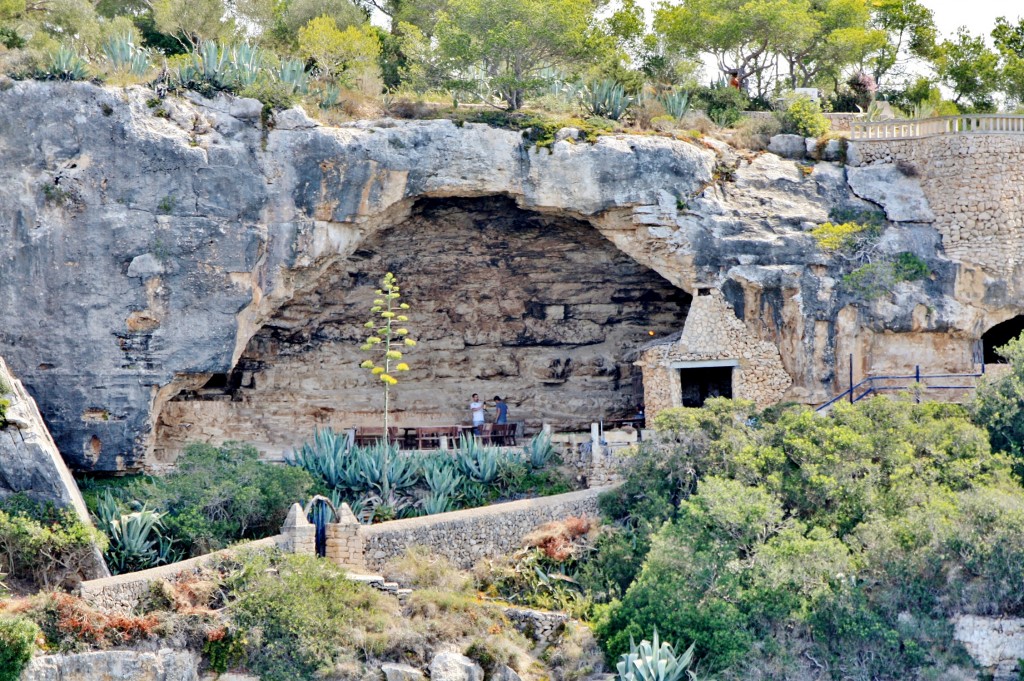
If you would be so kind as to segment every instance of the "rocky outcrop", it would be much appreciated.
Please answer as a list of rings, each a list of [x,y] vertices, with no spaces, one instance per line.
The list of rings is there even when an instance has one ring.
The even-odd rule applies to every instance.
[[[853,354],[861,375],[887,357],[912,363],[928,349],[938,370],[961,370],[970,362],[970,345],[996,315],[999,322],[1018,309],[1011,292],[1000,296],[997,311],[959,278],[960,264],[945,259],[941,238],[920,212],[894,213],[880,242],[880,253],[914,252],[929,264],[933,279],[899,285],[891,297],[866,304],[839,286],[844,265],[817,250],[806,232],[838,211],[875,209],[890,196],[850,190],[844,168],[827,162],[805,167],[770,154],[742,158],[716,142],[692,143],[654,136],[607,136],[590,145],[567,137],[540,151],[515,131],[447,121],[370,121],[339,128],[321,127],[297,110],[277,114],[275,127],[261,123],[259,102],[239,99],[156,98],[145,88],[109,89],[88,84],[20,82],[0,94],[0,351],[24,380],[73,469],[120,470],[169,465],[185,440],[218,440],[235,431],[275,456],[316,424],[349,425],[376,409],[368,378],[349,365],[351,344],[379,271],[392,266],[421,281],[421,331],[430,335],[438,371],[415,381],[425,388],[400,407],[412,418],[452,422],[475,385],[532,398],[516,405],[527,418],[563,407],[591,419],[620,410],[638,395],[628,359],[643,333],[661,336],[682,330],[688,297],[714,289],[747,330],[752,344],[777,348],[777,356],[759,359],[790,376],[784,398],[818,402],[839,390],[835,358]],[[687,354],[715,359],[721,348],[689,348]]]
[[[1024,670],[1020,666],[1024,656],[1024,618],[1002,618],[971,615],[963,615],[955,619],[954,640],[964,645],[973,660],[997,680],[1018,679]]]
[[[10,403],[6,410],[6,418],[0,421],[0,497],[22,492],[39,501],[52,502],[58,506],[72,508],[84,522],[90,522],[88,512],[80,492],[45,425],[34,400],[0,357],[0,397]]]
[[[40,656],[33,659],[21,675],[21,681],[88,681],[104,679],[116,679],[120,681],[199,681],[198,667],[200,659],[198,655],[189,651],[162,649],[156,652],[144,652],[123,650]]]
[[[484,681],[484,674],[483,669],[469,658],[461,654],[453,652],[440,652],[435,655],[431,661],[429,668],[431,681]]]

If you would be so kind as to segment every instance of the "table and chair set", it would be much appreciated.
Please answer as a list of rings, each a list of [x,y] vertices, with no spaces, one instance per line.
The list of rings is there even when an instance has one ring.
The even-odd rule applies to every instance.
[[[497,446],[517,446],[516,434],[517,424],[496,424],[486,423],[478,427],[480,433],[475,435],[473,426],[465,425],[439,426],[392,426],[387,429],[387,440],[389,444],[397,444],[403,449],[425,450],[442,448],[446,442],[448,448],[456,447],[462,437],[475,437],[481,444]],[[384,429],[380,427],[362,427],[355,429],[355,443],[359,446],[372,445],[384,439]]]

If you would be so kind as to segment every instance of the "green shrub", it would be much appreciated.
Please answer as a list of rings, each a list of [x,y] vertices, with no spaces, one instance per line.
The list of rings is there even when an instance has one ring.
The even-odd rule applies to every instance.
[[[926,262],[918,256],[909,252],[902,252],[897,257],[894,263],[894,274],[897,281],[914,281],[926,278],[931,275],[931,271]]]
[[[619,527],[582,568],[583,584],[613,596],[626,578],[611,569],[618,562],[641,563],[630,549],[631,535],[650,537],[641,572],[616,600],[597,608],[595,629],[610,660],[629,650],[629,643],[655,628],[669,640],[693,641],[703,669],[732,678],[773,663],[800,665],[805,652],[833,669],[859,670],[852,678],[902,679],[963,662],[963,650],[953,643],[949,619],[958,612],[1010,617],[1024,611],[1024,598],[1013,587],[1024,579],[1024,493],[1012,482],[1009,459],[991,452],[986,434],[970,422],[962,406],[874,398],[853,405],[837,404],[826,418],[798,407],[761,415],[723,400],[709,400],[707,408],[668,410],[653,420],[658,436],[645,442],[627,467],[625,484],[600,499],[605,518]]]
[[[36,641],[41,635],[39,627],[32,621],[24,617],[14,617],[0,614],[0,681],[18,681],[22,671],[31,659],[35,646]]]
[[[749,107],[750,101],[748,97],[738,89],[723,84],[705,89],[698,92],[698,100],[708,117],[717,125],[721,127],[730,127],[740,120],[744,111]]]
[[[78,577],[92,561],[95,548],[102,550],[106,547],[105,537],[93,528],[81,522],[73,511],[33,501],[21,493],[7,498],[0,506],[0,556],[3,571],[14,578],[26,581],[39,588],[57,588]]]
[[[579,87],[578,92],[584,113],[590,116],[616,121],[623,117],[628,109],[634,102],[634,98],[626,94],[624,86],[614,80],[606,79],[589,82]]]
[[[241,540],[266,537],[277,533],[291,505],[308,497],[314,483],[313,479],[305,470],[260,461],[258,452],[253,447],[236,443],[227,443],[219,447],[202,444],[189,445],[178,461],[176,470],[164,477],[149,477],[108,481],[85,481],[83,487],[87,502],[95,515],[99,509],[103,490],[110,490],[123,512],[141,504],[160,514],[161,536],[173,541],[190,555],[201,555]]]
[[[783,132],[808,137],[818,138],[829,132],[831,125],[830,121],[823,115],[820,106],[809,98],[805,97],[798,97],[788,106],[781,119]]]
[[[974,421],[987,430],[993,449],[1011,454],[1015,461],[1015,472],[1024,481],[1024,404],[1020,397],[1024,392],[1024,338],[1018,337],[996,351],[1009,362],[1009,372],[995,376],[985,376],[980,380],[971,405],[971,410]]]
[[[274,554],[265,555],[250,554],[226,580],[227,604],[236,625],[246,632],[248,668],[267,681],[291,681],[302,678],[312,678],[353,657],[359,647],[368,652],[385,644],[389,622],[399,617],[397,602],[393,598],[345,578],[345,571],[329,562],[312,556]]]

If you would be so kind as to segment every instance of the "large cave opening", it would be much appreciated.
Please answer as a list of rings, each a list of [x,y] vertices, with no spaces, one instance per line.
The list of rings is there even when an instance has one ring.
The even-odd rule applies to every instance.
[[[986,364],[993,364],[1006,363],[1006,359],[999,354],[997,350],[1019,336],[1024,332],[1024,315],[1019,315],[993,326],[982,335],[983,358]]]
[[[237,366],[228,374],[215,375],[200,388],[181,393],[164,407],[157,422],[155,460],[170,463],[187,442],[235,439],[253,443],[272,459],[309,439],[315,426],[349,427],[379,425],[383,399],[378,381],[357,365],[366,357],[359,349],[375,288],[385,272],[394,272],[402,285],[404,300],[412,306],[407,325],[419,344],[405,356],[411,368],[393,391],[393,422],[402,425],[447,425],[468,422],[470,396],[476,392],[488,400],[498,394],[509,403],[510,421],[521,422],[529,432],[548,422],[556,428],[583,428],[598,419],[632,414],[643,400],[642,385],[632,364],[635,349],[647,341],[682,329],[691,297],[652,270],[629,258],[587,223],[570,218],[524,211],[504,196],[472,199],[432,199],[419,202],[407,220],[373,234],[351,255],[328,270],[313,289],[297,292],[250,341]]]

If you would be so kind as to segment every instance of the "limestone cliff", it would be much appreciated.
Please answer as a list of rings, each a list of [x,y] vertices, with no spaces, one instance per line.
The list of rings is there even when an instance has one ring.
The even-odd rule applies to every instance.
[[[253,441],[269,454],[279,454],[319,424],[350,425],[378,408],[376,388],[354,368],[354,345],[374,280],[389,268],[410,282],[406,289],[419,314],[409,324],[425,339],[397,408],[411,421],[460,419],[468,392],[510,394],[517,418],[581,421],[627,410],[640,398],[633,363],[643,342],[683,330],[692,301],[709,294],[701,320],[733,315],[742,325],[726,325],[732,335],[747,331],[758,356],[774,387],[751,397],[821,400],[837,391],[836,357],[855,352],[860,363],[913,361],[923,347],[940,348],[936,362],[953,371],[970,362],[969,343],[984,330],[985,301],[954,298],[959,263],[948,260],[926,214],[894,211],[907,198],[852,191],[844,167],[823,162],[809,169],[769,154],[742,159],[722,146],[651,136],[607,136],[592,144],[558,141],[550,151],[532,148],[518,132],[447,121],[371,121],[338,128],[319,127],[299,110],[284,111],[264,126],[258,102],[240,99],[156,98],[149,90],[21,81],[0,95],[0,350],[36,398],[64,456],[78,470],[121,470],[170,463],[184,441],[238,438]],[[835,286],[838,266],[816,249],[806,233],[836,209],[873,208],[876,202],[894,206],[881,248],[890,252],[912,251],[927,261],[935,276],[871,305],[857,304]],[[687,357],[719,357],[713,330],[688,334],[713,347],[689,347]]]

